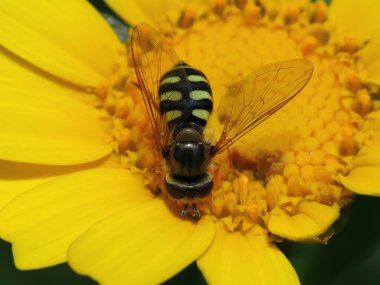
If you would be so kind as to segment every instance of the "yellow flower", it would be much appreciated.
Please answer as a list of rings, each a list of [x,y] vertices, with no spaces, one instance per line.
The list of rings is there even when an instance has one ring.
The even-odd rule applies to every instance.
[[[229,158],[226,152],[215,160],[215,186],[211,196],[199,205],[203,215],[198,221],[179,218],[180,206],[155,188],[163,183],[161,177],[152,171],[161,164],[153,156],[152,135],[139,92],[129,54],[102,17],[85,1],[36,1],[24,3],[2,0],[0,4],[0,158],[1,172],[0,189],[0,236],[11,243],[16,265],[19,269],[35,269],[66,262],[77,272],[88,275],[103,284],[159,284],[195,261],[209,284],[299,284],[298,277],[289,262],[274,243],[283,240],[326,242],[333,232],[332,225],[339,216],[340,209],[351,201],[353,194],[380,195],[379,185],[380,114],[372,95],[378,92],[380,60],[376,55],[380,38],[370,0],[358,5],[356,1],[335,1],[331,8],[321,1],[312,4],[305,1],[281,1],[281,5],[269,0],[260,2],[236,1],[236,5],[224,0],[188,2],[157,1],[154,5],[148,1],[106,1],[132,25],[142,21],[149,22],[164,33],[182,58],[206,73],[212,85],[216,107],[230,85],[260,66],[284,59],[306,57],[314,62],[315,72],[307,87],[289,104],[231,148]],[[221,127],[215,115],[207,127],[219,134]],[[346,17],[354,8],[362,23]]]

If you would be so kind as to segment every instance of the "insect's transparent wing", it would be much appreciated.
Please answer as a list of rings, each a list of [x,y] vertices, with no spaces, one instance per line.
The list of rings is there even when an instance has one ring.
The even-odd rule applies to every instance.
[[[165,147],[169,136],[165,116],[160,116],[159,107],[159,100],[158,95],[160,80],[163,74],[170,70],[173,66],[179,62],[179,58],[168,42],[164,39],[162,35],[147,24],[139,24],[134,28],[131,39],[131,44],[132,56],[138,82],[141,89],[144,102],[154,134],[158,150],[161,151],[163,147]]]
[[[305,87],[313,72],[313,65],[311,61],[307,59],[295,59],[291,60],[279,62],[261,68],[246,77],[241,81],[231,87],[221,101],[218,111],[219,120],[224,124],[224,128],[220,138],[216,146],[216,152],[220,153],[229,147],[239,139],[280,109],[286,104]]]

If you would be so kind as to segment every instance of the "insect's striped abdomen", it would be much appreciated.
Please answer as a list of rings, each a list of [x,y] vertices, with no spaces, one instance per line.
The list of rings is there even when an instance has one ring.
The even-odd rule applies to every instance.
[[[200,71],[189,66],[185,62],[180,62],[168,72],[162,76],[159,89],[160,111],[161,116],[165,116],[168,125],[171,128],[179,126],[183,123],[193,123],[201,129],[203,129],[206,124],[213,107],[211,88],[205,75]]]

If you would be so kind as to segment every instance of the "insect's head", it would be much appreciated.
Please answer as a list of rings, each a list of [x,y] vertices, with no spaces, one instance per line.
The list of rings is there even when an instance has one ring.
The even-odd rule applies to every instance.
[[[196,127],[190,125],[183,128],[180,128],[178,132],[174,134],[173,138],[174,138],[173,142],[164,151],[164,158],[169,159],[169,163],[173,166],[180,164],[182,167],[182,172],[188,168],[190,172],[195,172],[195,167],[199,167],[201,172],[205,172],[204,169],[212,156],[211,151],[211,147],[209,143],[205,141],[201,130]],[[188,175],[193,176],[195,173],[188,173]],[[185,167],[186,164],[189,167]]]
[[[180,128],[178,132],[174,134],[172,143],[166,147],[163,153],[173,172],[182,176],[187,176],[191,177],[205,172],[206,165],[209,161],[209,156],[208,151],[210,147],[205,141],[201,132],[197,129],[190,126]]]

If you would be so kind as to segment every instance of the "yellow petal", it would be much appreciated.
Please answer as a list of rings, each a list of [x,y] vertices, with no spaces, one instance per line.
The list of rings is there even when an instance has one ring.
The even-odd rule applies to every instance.
[[[332,24],[340,30],[344,32],[352,34],[358,38],[363,41],[370,39],[377,30],[378,32],[380,28],[380,24],[378,20],[378,4],[379,4],[377,0],[367,0],[358,2],[357,0],[333,0],[330,7],[329,20]]]
[[[75,239],[92,225],[101,219],[121,209],[130,207],[134,204],[150,199],[151,194],[143,188],[142,178],[125,170],[118,169],[104,168],[95,170],[90,170],[64,176],[47,182],[19,196],[5,207],[0,213],[0,234],[2,238],[12,243],[12,247],[16,265],[19,269],[29,269],[45,267],[66,261],[66,252],[69,246]]]
[[[347,176],[340,175],[340,179],[341,183],[347,188],[352,191],[359,194],[367,195],[380,196],[380,166],[364,166],[362,167],[357,167],[353,168]]]
[[[86,1],[71,0],[67,1],[45,1],[41,0],[33,1],[23,1],[1,0],[0,5],[0,32],[1,44],[14,53],[42,69],[62,79],[83,85],[97,87],[101,82],[110,77],[115,67],[115,63],[120,45],[116,36],[98,12]]]
[[[68,260],[73,269],[79,273],[89,275],[103,285],[110,284],[114,285],[121,284],[157,284],[161,283],[183,269],[201,255],[208,247],[214,236],[214,225],[210,218],[204,216],[197,223],[177,217],[160,199],[151,202],[142,204],[138,207],[121,212],[104,220],[93,227],[74,242],[69,251]]]
[[[72,86],[59,81],[47,76],[46,73],[37,68],[36,68],[24,60],[18,57],[4,48],[0,46],[0,80],[3,81],[17,82],[21,86],[28,86],[32,85],[49,90],[53,94],[58,94],[71,97],[82,101],[92,105],[98,105],[98,96],[92,93],[90,93],[80,88],[72,88]]]
[[[1,209],[12,200],[21,194],[47,181],[54,179],[59,176],[65,175],[71,173],[99,167],[103,167],[111,162],[108,160],[100,160],[90,163],[71,166],[59,166],[41,165],[13,162],[0,160],[0,209]]]
[[[279,236],[295,241],[315,238],[325,232],[336,220],[339,216],[339,211],[332,207],[315,202],[307,201],[302,201],[297,207],[297,213],[291,216],[282,209],[278,207],[271,211],[268,223],[268,229],[273,233]]]
[[[373,132],[372,139],[372,143],[363,147],[360,151],[357,156],[355,156],[352,162],[353,168],[347,176],[340,175],[340,180],[343,185],[352,191],[359,194],[367,195],[380,196],[380,190],[378,186],[380,182],[380,131],[380,112],[373,112],[367,116],[367,120],[363,126],[363,130]]]
[[[201,14],[200,10],[203,10],[209,3],[209,1],[199,0],[179,0],[175,1],[165,0],[154,1],[144,0],[132,0],[128,1],[120,0],[106,0],[105,2],[122,18],[128,23],[135,25],[141,22],[145,22],[156,27],[160,25],[160,22],[170,19],[173,23],[177,23],[184,9],[190,7],[195,12]]]
[[[290,263],[278,248],[270,241],[265,233],[258,233],[255,229],[244,235],[239,232],[230,233],[226,231],[223,223],[217,223],[215,238],[209,249],[197,261],[198,266],[205,277],[208,284],[226,285],[235,284],[241,284],[270,285],[285,284],[290,285],[299,283],[297,275]]]
[[[108,122],[99,111],[81,102],[59,94],[53,94],[57,90],[28,85],[21,85],[17,82],[4,81],[0,80],[0,159],[22,162],[45,164],[64,165],[84,163],[96,160],[105,156],[112,151],[110,144],[106,141]]]
[[[16,110],[9,110],[10,106],[5,102],[0,103],[2,107],[6,109],[0,116],[1,128],[16,126],[15,119],[19,120],[20,129],[13,129],[9,134],[3,133],[0,136],[15,136],[15,140],[7,142],[13,144],[9,150],[1,149],[6,154],[0,158],[33,163],[66,164],[81,163],[98,159],[106,155],[112,150],[109,145],[105,144],[104,122],[99,117],[99,112],[85,105],[62,97],[69,97],[93,104],[97,101],[95,96],[79,89],[73,89],[66,85],[62,85],[53,80],[49,80],[43,73],[0,47],[0,77],[1,101],[5,97],[12,97],[12,104],[16,106]],[[41,113],[40,120],[29,120],[28,115],[23,105],[27,105],[32,101],[28,110],[31,116],[35,118],[39,114],[33,113],[33,105],[37,105],[35,111],[46,108],[43,112],[47,112],[48,119],[43,121]],[[34,96],[38,96],[43,103],[33,102]],[[23,137],[25,128],[31,135]],[[58,112],[56,117],[53,113],[55,108]],[[33,128],[29,129],[32,123],[37,123]],[[16,117],[6,117],[11,114]],[[59,130],[62,124],[66,125]],[[32,132],[39,128],[37,133]],[[27,139],[31,140],[28,146]],[[4,146],[8,143],[3,140]],[[9,120],[12,125],[7,125]],[[32,153],[33,147],[36,152]],[[59,132],[58,136],[53,134]],[[45,124],[45,130],[42,129]]]
[[[353,164],[356,169],[356,167],[367,166],[371,166],[380,167],[380,145],[373,145],[369,146],[366,146],[362,148],[358,154],[353,160]]]
[[[378,56],[378,52],[380,49],[380,33],[378,30],[372,37],[368,44],[360,51],[359,55],[360,59],[358,63],[359,70],[364,80],[377,84],[380,84],[380,71],[379,73],[380,65],[380,57]]]
[[[141,22],[144,22],[153,25],[153,24],[149,16],[150,15],[146,15],[146,11],[143,10],[140,5],[141,1],[136,1],[114,0],[105,0],[106,3],[123,19],[128,23],[135,25]],[[165,1],[163,0],[161,1],[156,1],[153,3],[160,3]],[[162,4],[158,6],[162,8],[164,7]]]
[[[7,203],[24,192],[36,186],[41,184],[46,181],[50,178],[48,175],[44,176],[28,176],[27,174],[25,178],[23,171],[28,171],[27,164],[15,163],[14,162],[2,161],[0,159],[0,169],[2,170],[0,174],[0,209],[4,207]],[[18,178],[18,174],[20,175]]]

